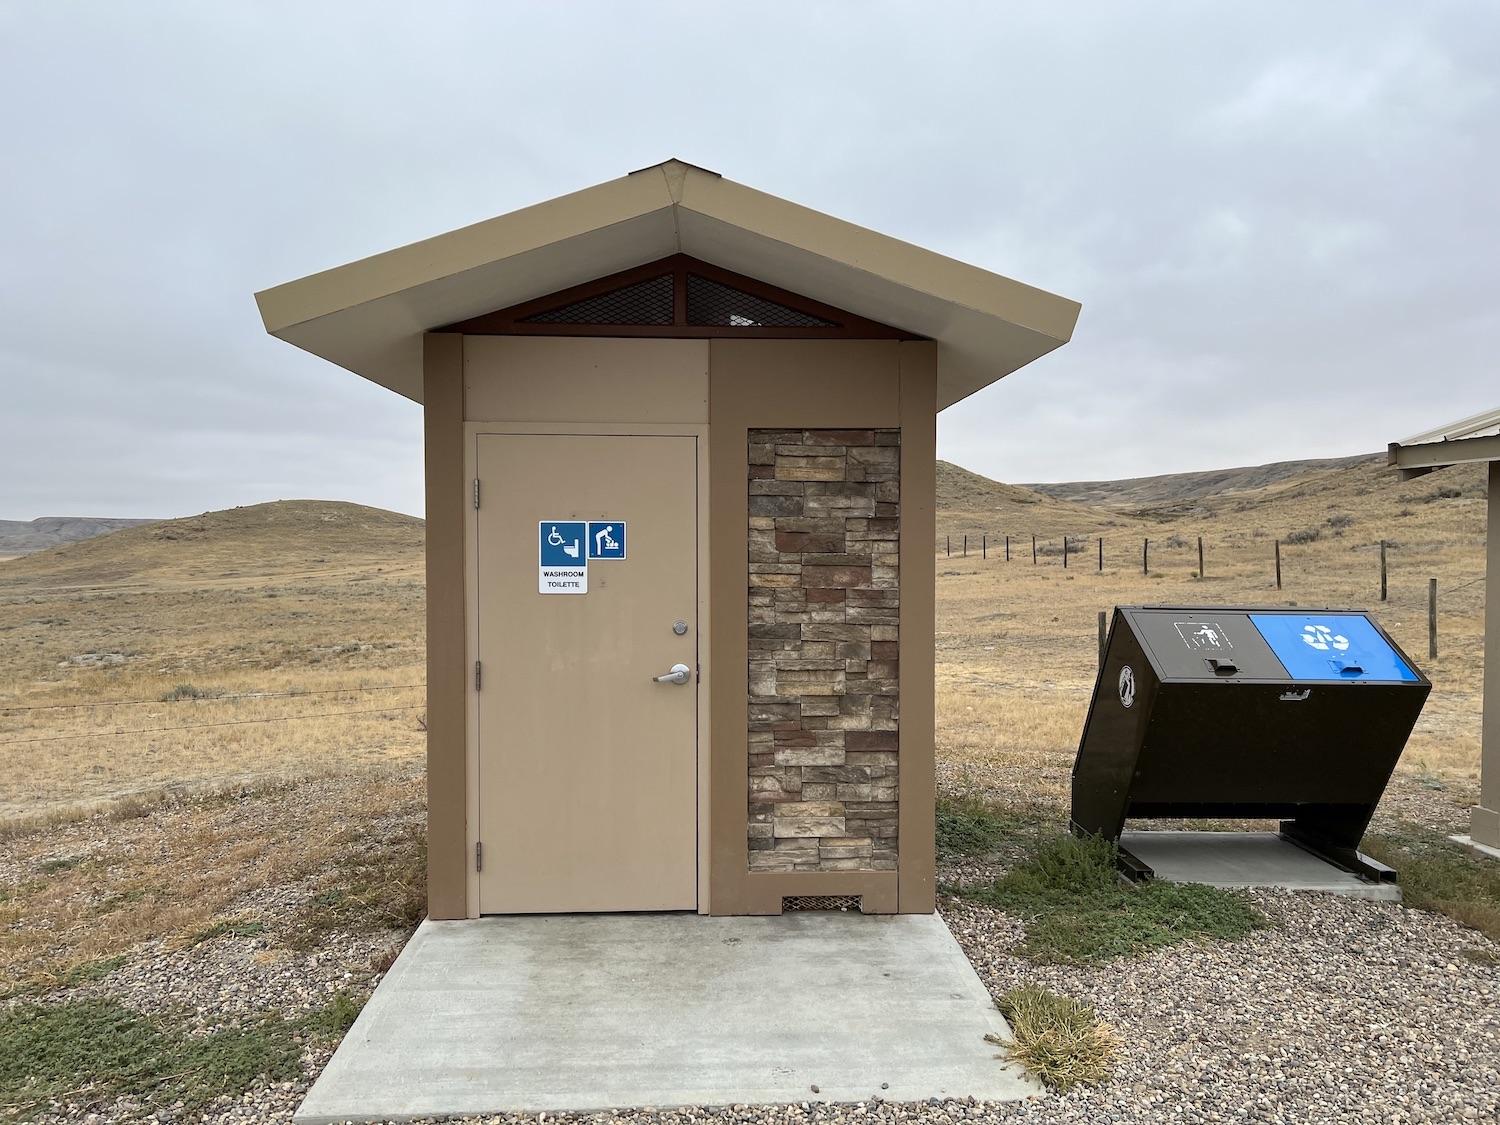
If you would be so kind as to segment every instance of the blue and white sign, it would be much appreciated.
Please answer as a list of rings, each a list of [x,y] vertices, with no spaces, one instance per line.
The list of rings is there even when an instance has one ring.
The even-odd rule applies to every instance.
[[[626,521],[590,521],[587,526],[588,546],[588,558],[598,560],[627,558],[626,533]]]
[[[1414,682],[1419,678],[1364,615],[1344,613],[1305,614],[1269,614],[1251,613],[1250,619],[1293,679],[1350,680]]]
[[[588,526],[584,521],[544,520],[539,522],[539,594],[584,594],[588,593],[587,568],[589,553],[587,539]]]

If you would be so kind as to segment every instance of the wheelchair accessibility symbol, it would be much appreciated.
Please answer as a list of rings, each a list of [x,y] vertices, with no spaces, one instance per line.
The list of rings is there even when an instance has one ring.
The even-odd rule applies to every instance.
[[[559,566],[586,565],[586,558],[584,553],[585,525],[582,521],[541,521],[539,564],[545,566]]]
[[[588,590],[587,574],[588,552],[586,545],[587,526],[584,521],[543,520],[539,522],[538,591],[543,594],[586,594]]]
[[[547,540],[548,547],[561,548],[563,553],[568,558],[577,560],[580,556],[579,542],[575,539],[570,541],[564,539],[557,526],[553,525],[548,533]]]

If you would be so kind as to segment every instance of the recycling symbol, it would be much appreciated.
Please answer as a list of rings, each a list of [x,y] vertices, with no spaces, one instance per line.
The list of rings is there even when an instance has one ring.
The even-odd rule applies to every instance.
[[[1333,632],[1328,626],[1319,624],[1308,624],[1303,627],[1302,640],[1310,647],[1316,650],[1325,652],[1331,649],[1341,652],[1348,650],[1350,643],[1347,637]]]

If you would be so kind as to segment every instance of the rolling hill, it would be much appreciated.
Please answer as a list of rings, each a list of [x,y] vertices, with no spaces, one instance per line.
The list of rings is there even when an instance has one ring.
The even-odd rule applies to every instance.
[[[1352,468],[1371,463],[1384,464],[1385,454],[1336,458],[1286,461],[1254,466],[1159,475],[1115,480],[1028,484],[1021,487],[1060,499],[1126,510],[1139,510],[1163,504],[1173,504],[1236,492],[1251,491],[1311,473]]]
[[[125,528],[156,522],[152,520],[105,517],[42,517],[30,521],[0,520],[0,557],[10,557],[28,554],[67,543],[85,540]]]
[[[382,560],[394,563],[417,561],[423,540],[423,520],[402,514],[339,501],[288,500],[210,512],[190,517],[146,523],[23,556],[0,565],[0,588],[31,585],[61,586],[196,581],[284,575],[302,572],[326,572]]]

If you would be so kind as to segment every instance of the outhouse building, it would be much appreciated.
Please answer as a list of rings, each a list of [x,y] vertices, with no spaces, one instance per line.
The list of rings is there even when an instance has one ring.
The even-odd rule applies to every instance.
[[[619,179],[258,293],[266,331],[423,405],[426,483],[429,910],[435,920],[504,913],[681,910],[713,914],[770,914],[805,905],[851,905],[871,914],[934,909],[934,709],[935,415],[1068,341],[1078,303],[782,200],[675,159]]]

